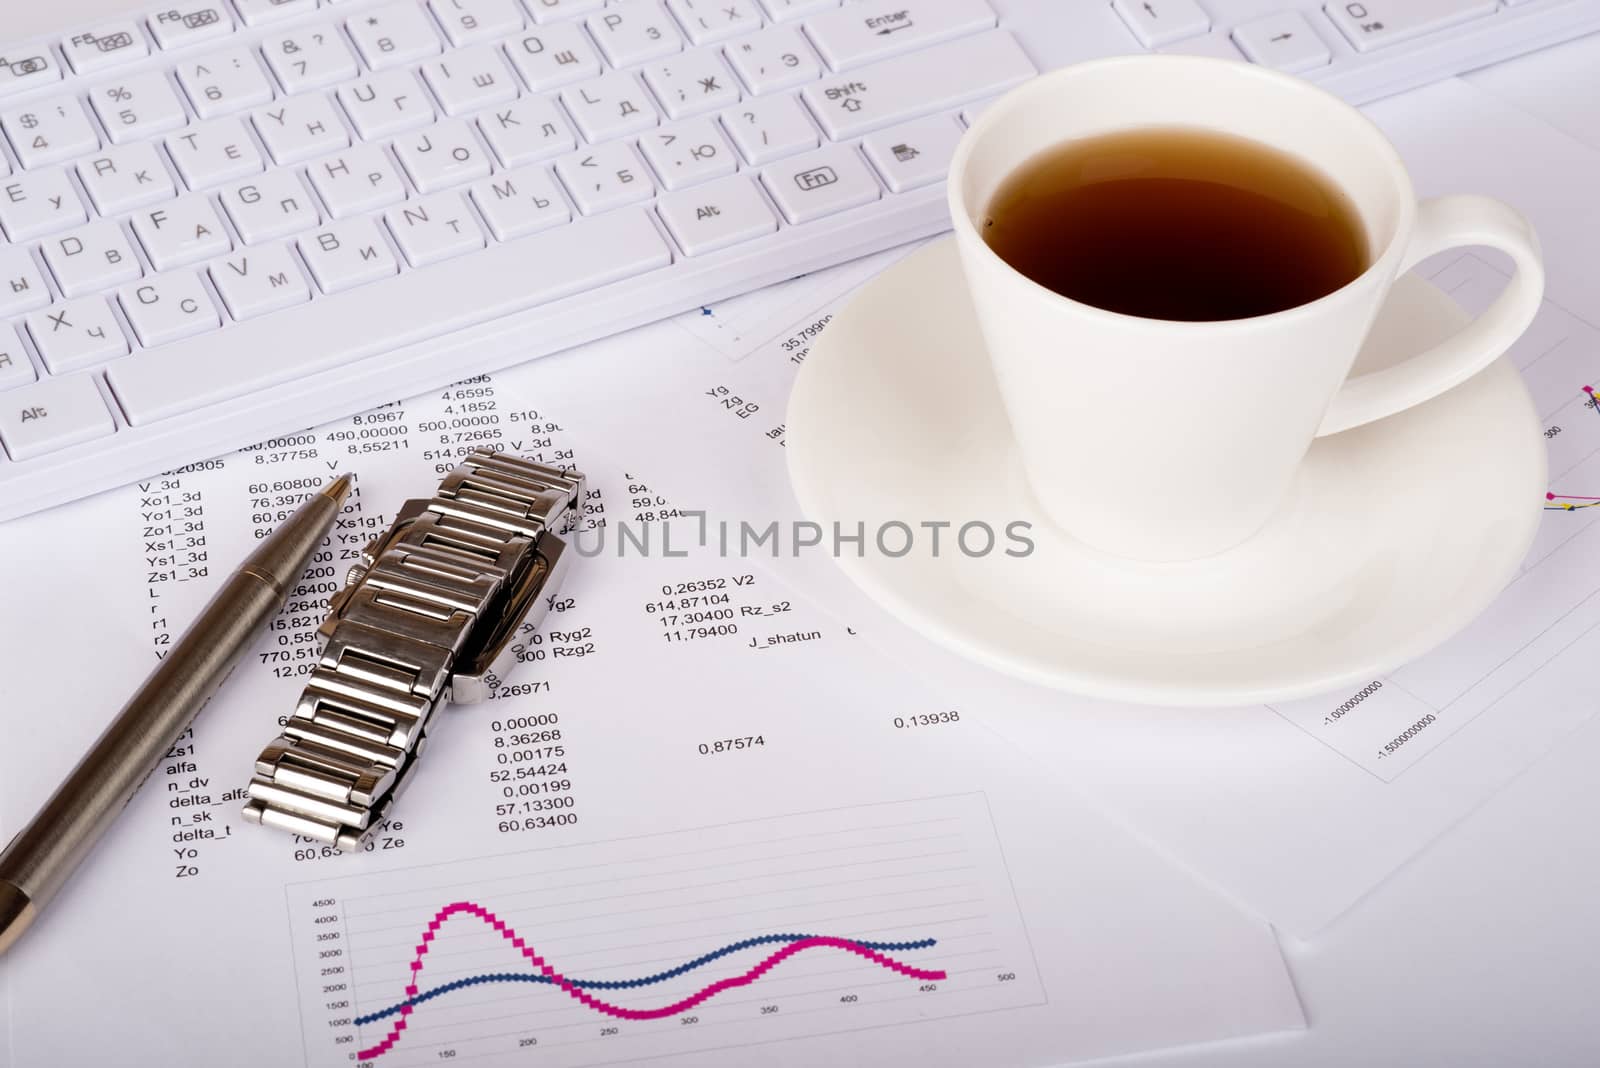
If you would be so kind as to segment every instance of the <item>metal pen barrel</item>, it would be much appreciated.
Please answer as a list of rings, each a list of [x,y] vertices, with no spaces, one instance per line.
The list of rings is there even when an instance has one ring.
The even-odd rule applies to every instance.
[[[165,659],[156,668],[31,821],[0,854],[0,954],[10,946],[57,891],[223,683],[264,626],[280,608],[324,537],[348,491],[349,480],[343,477],[314,496],[262,543],[211,599]]]

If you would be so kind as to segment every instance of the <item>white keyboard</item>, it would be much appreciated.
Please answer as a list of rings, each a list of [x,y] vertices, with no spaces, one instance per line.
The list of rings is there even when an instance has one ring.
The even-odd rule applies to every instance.
[[[973,109],[1038,71],[1093,57],[1148,49],[1218,55],[1299,73],[1358,103],[1600,28],[1599,0],[891,0],[258,0],[173,0],[163,8],[0,49],[0,460],[0,519],[9,518],[484,371],[492,370],[945,229],[945,164]]]

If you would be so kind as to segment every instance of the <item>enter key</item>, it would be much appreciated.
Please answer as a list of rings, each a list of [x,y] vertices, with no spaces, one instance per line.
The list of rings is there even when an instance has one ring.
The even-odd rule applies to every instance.
[[[870,0],[843,6],[807,20],[804,29],[831,68],[839,71],[996,26],[997,16],[984,0]]]
[[[1009,32],[991,31],[973,37],[960,39],[806,85],[801,94],[831,140],[851,138],[889,125],[999,93],[1035,75],[1036,69]]]

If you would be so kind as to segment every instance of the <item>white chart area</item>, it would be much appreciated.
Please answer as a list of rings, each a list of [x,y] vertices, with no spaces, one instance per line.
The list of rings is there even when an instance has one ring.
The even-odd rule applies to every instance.
[[[487,1064],[524,1063],[534,1047],[540,1064],[578,1066],[664,1054],[774,1042],[830,1031],[847,1031],[1044,1002],[1043,993],[983,795],[971,794],[728,823],[685,831],[293,885],[288,892],[310,1065],[343,1066],[352,1047],[362,1062],[417,1066],[461,1057]],[[549,980],[534,956],[604,1005],[585,1005]]]

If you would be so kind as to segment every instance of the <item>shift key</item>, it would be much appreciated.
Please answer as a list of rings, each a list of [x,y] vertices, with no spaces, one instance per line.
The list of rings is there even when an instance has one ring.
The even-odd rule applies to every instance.
[[[1035,75],[1036,69],[1009,32],[991,31],[877,63],[805,86],[804,99],[830,138],[840,141],[912,118],[999,93]]]

